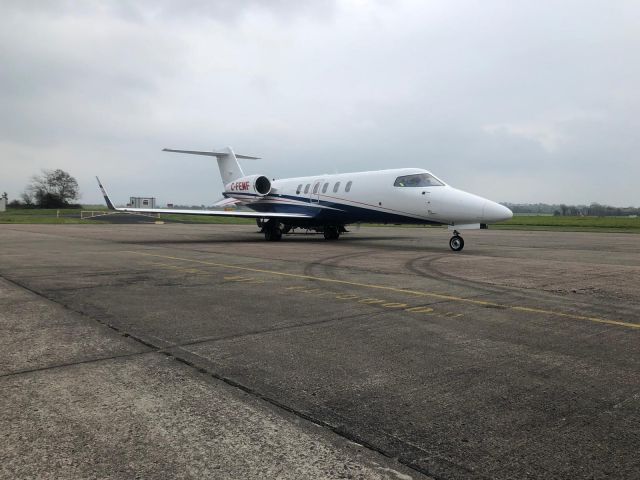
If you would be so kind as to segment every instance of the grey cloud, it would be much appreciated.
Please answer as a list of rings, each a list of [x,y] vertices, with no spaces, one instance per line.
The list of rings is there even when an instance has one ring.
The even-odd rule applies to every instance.
[[[133,2],[125,0],[116,0],[109,2],[90,0],[79,2],[71,0],[55,0],[44,2],[37,0],[7,0],[2,4],[5,12],[25,14],[30,16],[71,17],[89,18],[96,17],[110,17],[138,23],[152,22],[157,19],[180,21],[209,20],[223,22],[235,22],[241,20],[243,16],[253,11],[264,12],[285,20],[297,17],[309,17],[314,18],[331,16],[335,8],[335,0],[218,0],[214,1],[202,0],[140,0]]]
[[[114,197],[146,192],[179,203],[211,203],[221,191],[214,164],[159,152],[165,146],[204,148],[230,144],[243,153],[258,154],[266,160],[245,164],[246,170],[278,177],[403,166],[424,166],[453,184],[501,201],[609,202],[623,205],[640,203],[634,191],[639,172],[640,64],[635,59],[640,40],[636,26],[640,16],[638,3],[622,1],[605,5],[598,2],[399,2],[362,5],[344,2],[164,2],[4,2],[0,8],[0,161],[9,165],[3,188],[19,194],[33,169],[62,167],[79,177],[85,201],[100,201],[91,176],[101,172],[109,178]]]

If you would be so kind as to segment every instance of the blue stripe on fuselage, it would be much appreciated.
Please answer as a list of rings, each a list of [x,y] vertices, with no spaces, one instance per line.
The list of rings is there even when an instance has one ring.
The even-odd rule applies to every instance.
[[[348,224],[360,222],[390,223],[425,224],[441,224],[441,223],[400,214],[382,211],[364,206],[355,206],[328,200],[312,201],[307,197],[301,197],[290,195],[269,195],[262,197],[255,194],[247,194],[243,193],[242,196],[247,199],[251,198],[269,200],[273,202],[257,202],[245,205],[255,211],[269,213],[297,213],[313,215],[313,219],[307,219],[303,222],[322,225],[327,224]],[[304,202],[304,205],[291,203],[287,203],[286,200],[292,200],[298,202]],[[276,202],[283,199],[283,202]]]

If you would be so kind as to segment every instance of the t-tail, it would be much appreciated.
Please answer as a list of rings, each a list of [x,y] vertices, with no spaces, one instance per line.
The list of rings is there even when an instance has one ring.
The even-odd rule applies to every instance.
[[[213,156],[217,158],[219,168],[223,186],[237,179],[244,177],[245,175],[237,160],[238,158],[243,159],[258,159],[259,157],[235,154],[230,146],[216,151],[195,151],[170,149],[166,148],[162,151],[170,152],[209,156]]]

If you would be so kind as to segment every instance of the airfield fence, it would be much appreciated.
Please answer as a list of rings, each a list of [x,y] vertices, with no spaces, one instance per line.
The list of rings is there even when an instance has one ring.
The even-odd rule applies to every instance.
[[[98,211],[89,210],[82,210],[80,213],[80,219],[89,219],[103,216],[112,215],[124,214],[133,215],[143,216],[153,218],[160,218],[160,213],[129,212],[111,211],[98,210]]]

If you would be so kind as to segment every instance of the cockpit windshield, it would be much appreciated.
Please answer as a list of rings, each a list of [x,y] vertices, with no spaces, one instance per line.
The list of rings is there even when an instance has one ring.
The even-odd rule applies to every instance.
[[[398,177],[395,181],[394,184],[395,187],[419,187],[440,186],[445,185],[437,179],[431,175],[427,173],[422,173],[420,174],[416,174]]]

